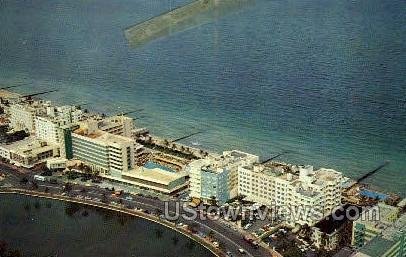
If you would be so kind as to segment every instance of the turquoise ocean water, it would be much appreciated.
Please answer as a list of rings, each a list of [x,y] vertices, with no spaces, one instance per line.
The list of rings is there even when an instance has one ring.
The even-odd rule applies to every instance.
[[[389,159],[391,164],[367,181],[384,189],[405,194],[406,182],[405,170],[406,158],[406,2],[402,0],[386,1],[334,0],[259,0],[246,9],[204,25],[154,41],[140,48],[129,48],[123,34],[123,29],[189,1],[179,0],[123,0],[119,1],[97,0],[40,0],[36,1],[0,0],[0,84],[9,85],[20,83],[26,84],[15,90],[26,93],[54,88],[61,90],[46,97],[61,103],[78,103],[91,102],[90,109],[110,113],[138,108],[146,108],[137,125],[148,126],[155,134],[174,138],[202,129],[206,132],[189,139],[184,143],[199,143],[202,147],[217,151],[235,148],[252,152],[265,157],[288,150],[279,160],[334,168],[354,178]]]

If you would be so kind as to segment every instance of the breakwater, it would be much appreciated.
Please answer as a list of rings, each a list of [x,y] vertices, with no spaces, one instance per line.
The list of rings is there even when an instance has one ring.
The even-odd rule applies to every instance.
[[[148,20],[125,29],[124,34],[132,47],[136,47],[141,46],[150,41],[178,32],[213,21],[218,18],[237,10],[239,10],[243,7],[253,3],[253,0],[198,0],[155,17]]]

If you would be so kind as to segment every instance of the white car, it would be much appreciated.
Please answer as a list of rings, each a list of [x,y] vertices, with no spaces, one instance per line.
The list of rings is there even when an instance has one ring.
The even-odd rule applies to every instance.
[[[252,223],[249,223],[244,226],[244,230],[245,230],[249,229],[252,225]]]
[[[245,254],[246,253],[244,249],[240,248],[238,250],[241,254]]]

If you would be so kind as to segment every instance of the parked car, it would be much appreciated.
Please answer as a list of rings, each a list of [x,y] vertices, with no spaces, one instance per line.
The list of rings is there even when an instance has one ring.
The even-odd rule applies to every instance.
[[[241,248],[238,249],[239,253],[244,254],[246,254],[245,250]]]

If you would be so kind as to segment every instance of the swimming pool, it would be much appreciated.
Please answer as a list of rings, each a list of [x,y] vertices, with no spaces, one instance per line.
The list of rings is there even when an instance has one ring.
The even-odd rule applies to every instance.
[[[386,200],[388,197],[388,195],[381,193],[376,192],[365,189],[364,189],[360,191],[360,195],[370,198],[375,199],[382,200]]]
[[[167,167],[160,164],[156,163],[152,161],[147,161],[144,165],[143,167],[148,169],[152,169],[156,168],[164,170],[170,172],[175,172],[175,171]]]

